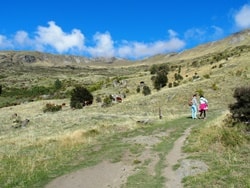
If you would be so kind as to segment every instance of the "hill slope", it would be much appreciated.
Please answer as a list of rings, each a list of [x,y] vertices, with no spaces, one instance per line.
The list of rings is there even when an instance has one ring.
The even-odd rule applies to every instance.
[[[55,95],[47,97],[53,99],[58,98],[69,97],[69,92],[74,86],[79,85],[90,88],[101,87],[93,92],[95,98],[99,97],[102,98],[111,94],[126,94],[125,104],[119,104],[118,108],[124,105],[123,114],[126,110],[128,105],[142,107],[142,111],[156,111],[160,106],[167,115],[170,108],[165,106],[170,103],[174,111],[179,111],[175,104],[181,105],[185,106],[188,98],[196,91],[204,91],[209,100],[225,107],[233,101],[232,94],[235,87],[249,84],[250,46],[246,45],[250,43],[250,30],[235,34],[225,39],[210,44],[206,44],[178,54],[159,55],[141,61],[133,62],[132,65],[125,60],[118,60],[114,58],[108,66],[93,59],[89,59],[81,57],[78,63],[75,56],[63,56],[39,53],[40,52],[0,52],[0,65],[2,90],[10,92],[20,92],[36,90],[38,85],[42,89],[53,88],[55,80],[58,79],[62,82],[63,88]],[[152,76],[149,71],[151,66],[160,63],[165,63],[169,65],[170,71],[168,75],[168,83],[173,85],[177,83],[178,87],[167,88],[166,86],[159,91],[154,90],[151,78]],[[152,95],[144,96],[136,91],[142,81],[152,89]],[[37,96],[32,98],[28,97],[21,99],[16,96],[17,103],[22,103],[28,100],[38,100],[44,97],[37,98]],[[2,107],[6,103],[12,103],[8,98],[2,95]],[[175,76],[179,71],[183,79],[176,81]],[[114,105],[110,110],[115,109],[118,105]],[[223,97],[223,102],[219,99]],[[99,105],[98,103],[93,105]],[[140,113],[140,110],[136,112]]]

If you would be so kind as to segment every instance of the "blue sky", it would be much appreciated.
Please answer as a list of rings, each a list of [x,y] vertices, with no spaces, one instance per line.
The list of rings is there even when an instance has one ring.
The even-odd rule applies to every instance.
[[[78,55],[89,57],[118,57],[130,59],[140,59],[163,53],[177,52],[191,48],[209,42],[222,39],[234,33],[245,29],[250,28],[250,0],[209,0],[204,1],[192,0],[125,0],[38,0],[10,0],[1,2],[0,21],[0,50],[28,50],[46,52],[56,54]]]

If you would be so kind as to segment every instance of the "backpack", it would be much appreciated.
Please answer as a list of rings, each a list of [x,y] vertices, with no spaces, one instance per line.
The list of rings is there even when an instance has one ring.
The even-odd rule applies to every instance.
[[[188,105],[191,106],[193,105],[192,98],[190,101],[189,99]]]

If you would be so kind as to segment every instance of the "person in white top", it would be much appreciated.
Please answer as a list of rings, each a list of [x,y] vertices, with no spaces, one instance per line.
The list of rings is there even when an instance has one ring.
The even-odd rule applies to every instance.
[[[206,117],[206,112],[208,109],[208,100],[202,95],[200,95],[200,100],[199,101],[200,103],[199,108],[200,114],[199,118],[201,118],[205,119]]]

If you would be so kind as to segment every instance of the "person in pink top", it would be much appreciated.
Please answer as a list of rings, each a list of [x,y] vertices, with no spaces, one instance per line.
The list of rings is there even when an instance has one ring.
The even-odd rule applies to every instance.
[[[200,95],[200,97],[199,104],[200,102],[199,109],[200,113],[199,118],[201,118],[205,119],[206,117],[206,112],[208,109],[208,100],[202,95]]]

